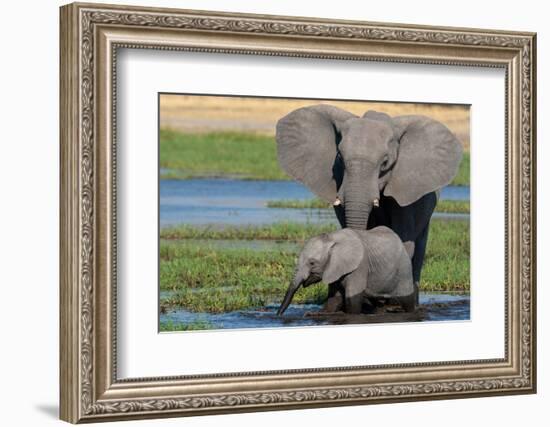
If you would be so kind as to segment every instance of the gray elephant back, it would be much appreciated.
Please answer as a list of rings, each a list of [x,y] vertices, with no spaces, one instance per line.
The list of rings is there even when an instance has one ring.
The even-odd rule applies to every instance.
[[[386,226],[378,226],[368,230],[354,230],[361,238],[367,247],[379,248],[383,252],[397,250],[403,245],[401,240],[397,234],[393,230]]]

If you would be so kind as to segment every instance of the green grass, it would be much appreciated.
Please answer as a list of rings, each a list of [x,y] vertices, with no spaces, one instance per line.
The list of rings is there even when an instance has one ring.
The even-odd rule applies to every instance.
[[[203,330],[212,329],[216,326],[206,321],[202,320],[197,320],[191,323],[187,323],[173,322],[172,320],[168,320],[168,321],[160,323],[160,332],[179,331],[184,331]]]
[[[295,200],[291,199],[285,200],[273,200],[267,202],[267,208],[284,208],[307,209],[327,209],[332,208],[331,204],[318,198],[306,200]],[[440,200],[437,204],[435,211],[445,213],[470,213],[470,205],[469,201],[445,200]]]
[[[421,284],[421,291],[470,291],[470,226],[469,221],[451,221],[431,219],[426,255],[422,271]]]
[[[284,180],[289,178],[280,168],[277,161],[275,141],[272,137],[246,133],[225,132],[202,134],[185,134],[171,130],[161,129],[160,134],[160,166],[170,170],[161,176],[163,178],[182,179],[210,176],[231,176],[245,179]]]
[[[298,242],[302,242],[306,240],[310,237],[321,233],[333,231],[336,227],[331,224],[304,224],[288,222],[282,222],[270,225],[262,226],[241,227],[235,226],[226,226],[222,228],[206,227],[197,227],[189,225],[184,225],[166,228],[161,229],[160,235],[162,239],[172,240],[175,239],[207,239],[230,240],[234,239],[243,240],[281,240]]]
[[[470,186],[470,152],[464,152],[462,160],[457,174],[450,185],[463,186]]]
[[[179,241],[161,241],[160,262],[160,286],[162,291],[172,291],[169,297],[162,300],[165,304],[182,306],[192,311],[203,312],[225,312],[254,307],[263,307],[268,304],[277,302],[284,295],[294,269],[296,251],[258,251],[247,249],[242,249],[207,247],[197,247],[192,240],[183,240]],[[304,303],[318,303],[326,299],[326,287],[312,286],[297,295],[294,301]]]
[[[277,159],[275,142],[273,137],[250,133],[228,132],[223,132],[200,134],[188,134],[166,129],[160,129],[160,166],[166,170],[161,177],[165,179],[184,179],[206,177],[219,177],[228,176],[242,179],[265,180],[290,180],[287,174],[279,168]],[[470,159],[469,152],[465,152],[459,171],[452,183],[454,185],[470,185]]]
[[[329,226],[290,224],[280,224],[270,227],[228,227],[222,230],[187,227],[172,229],[168,239],[164,235],[160,248],[160,285],[162,291],[170,291],[168,296],[163,297],[162,303],[171,306],[182,306],[189,310],[199,312],[226,312],[280,303],[293,273],[300,244],[294,249],[257,250],[216,246],[214,241],[209,245],[197,245],[193,239],[253,239],[288,240],[300,243],[313,235],[334,230],[336,226]],[[420,288],[425,291],[470,291],[469,253],[469,223],[465,221],[447,221],[434,219],[431,226],[428,246]],[[321,284],[299,290],[294,299],[295,303],[320,303],[326,299],[327,287]]]
[[[470,200],[461,201],[463,200],[439,200],[435,208],[435,212],[446,213],[470,213]]]

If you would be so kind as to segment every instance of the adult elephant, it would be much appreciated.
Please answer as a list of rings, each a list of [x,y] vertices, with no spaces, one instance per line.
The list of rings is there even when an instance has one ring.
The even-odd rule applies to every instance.
[[[408,251],[412,251],[413,276],[417,303],[419,281],[426,248],[430,219],[437,202],[438,190],[449,184],[456,175],[462,156],[462,146],[452,132],[441,123],[428,117],[417,115],[391,117],[384,113],[369,111],[360,117],[339,108],[328,105],[316,105],[295,110],[277,122],[276,135],[279,164],[290,176],[304,184],[320,198],[332,203],[341,226],[356,229],[368,229],[381,225],[389,227],[402,239]],[[329,296],[333,297],[336,289],[329,289]]]

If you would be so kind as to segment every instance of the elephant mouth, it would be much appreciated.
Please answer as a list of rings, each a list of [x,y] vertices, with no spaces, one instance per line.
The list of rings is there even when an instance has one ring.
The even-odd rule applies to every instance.
[[[382,178],[386,177],[391,171],[391,167],[385,170],[381,170],[379,173],[379,179]]]
[[[316,283],[320,282],[322,279],[320,275],[316,273],[313,273],[305,279],[302,283],[302,285],[304,288]]]

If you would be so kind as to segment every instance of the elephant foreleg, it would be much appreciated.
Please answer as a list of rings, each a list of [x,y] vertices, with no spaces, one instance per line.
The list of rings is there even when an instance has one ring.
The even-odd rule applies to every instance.
[[[358,275],[351,275],[346,277],[344,285],[345,293],[345,312],[352,314],[360,314],[362,310],[363,303],[365,294],[364,293],[366,287],[365,278]]]
[[[427,194],[409,206],[404,207],[400,207],[395,204],[391,206],[391,227],[399,236],[404,243],[406,249],[409,254],[413,251],[412,263],[413,277],[415,292],[415,303],[419,304],[419,287],[421,272],[427,244],[428,234],[430,219],[435,208],[437,200],[436,193],[432,192]]]
[[[418,297],[418,292],[414,291],[413,294],[407,296],[401,297],[397,297],[396,299],[397,301],[402,307],[406,312],[414,312],[418,304],[416,301]]]
[[[338,204],[340,205],[334,205],[333,208],[336,216],[341,227],[344,228],[346,227],[345,214],[344,208],[342,204]]]
[[[342,310],[344,301],[343,290],[339,283],[333,283],[328,286],[328,297],[322,311],[330,313],[340,311]]]
[[[414,285],[415,297],[415,302],[417,306],[419,303],[419,286],[422,268],[424,260],[427,244],[429,228],[429,221],[418,237],[415,242],[414,249],[414,254],[412,260],[412,268]]]

